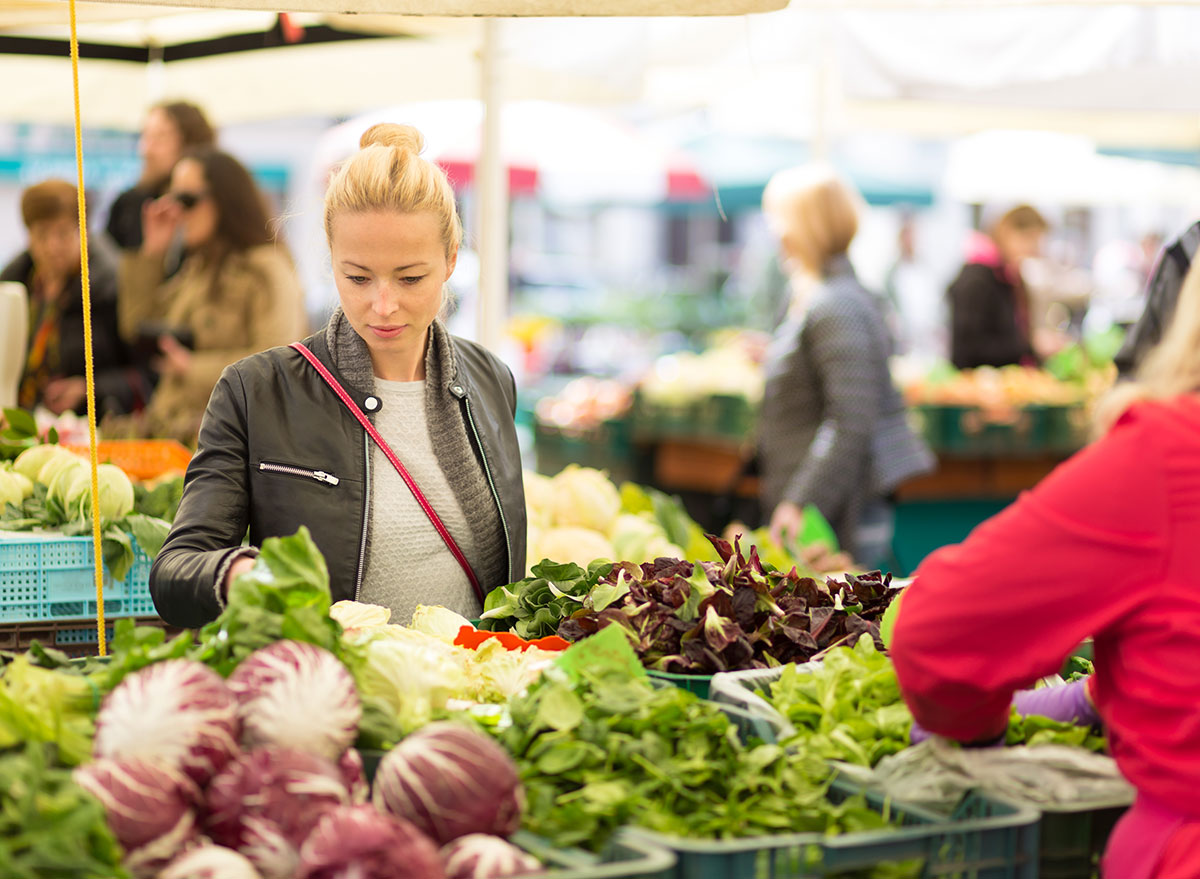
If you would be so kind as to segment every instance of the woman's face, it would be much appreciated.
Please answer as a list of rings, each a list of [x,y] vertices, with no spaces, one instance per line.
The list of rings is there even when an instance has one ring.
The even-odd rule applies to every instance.
[[[1027,229],[1001,228],[996,230],[994,239],[1004,261],[1011,265],[1019,266],[1026,260],[1035,258],[1041,255],[1045,232],[1040,229]]]
[[[368,345],[377,376],[384,378],[411,379],[402,372],[423,357],[427,332],[442,306],[443,287],[454,270],[457,252],[447,256],[437,217],[432,212],[404,213],[386,210],[336,215],[332,220],[330,242],[333,272],[342,308],[351,325]]]
[[[168,114],[163,109],[154,109],[148,114],[139,139],[138,149],[143,161],[145,178],[154,181],[166,178],[179,159],[184,146],[182,137],[177,127]]]
[[[62,216],[52,219],[41,220],[33,223],[29,230],[29,249],[36,271],[50,277],[60,279],[68,277],[79,270],[81,261],[79,231],[73,217]]]
[[[193,159],[183,159],[177,163],[172,174],[167,197],[173,200],[180,213],[180,221],[185,246],[190,249],[206,244],[214,238],[218,224],[217,208],[206,181],[201,163]]]

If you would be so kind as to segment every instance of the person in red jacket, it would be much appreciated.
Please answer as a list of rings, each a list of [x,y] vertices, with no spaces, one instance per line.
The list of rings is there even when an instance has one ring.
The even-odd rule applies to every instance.
[[[1047,696],[1060,704],[1046,714],[1087,722],[1097,715],[1105,726],[1112,756],[1138,793],[1135,803],[1113,832],[1104,861],[1104,876],[1114,879],[1198,879],[1200,870],[1200,676],[1195,673],[1200,652],[1200,269],[1191,269],[1181,291],[1177,314],[1160,346],[1144,362],[1135,381],[1121,385],[1100,411],[1108,431],[1010,507],[975,530],[963,544],[939,549],[920,566],[896,623],[890,652],[907,702],[919,728],[966,743],[987,744],[1002,736],[1016,692],[1057,671],[1076,644],[1093,636],[1097,671],[1087,683],[1058,688]]]

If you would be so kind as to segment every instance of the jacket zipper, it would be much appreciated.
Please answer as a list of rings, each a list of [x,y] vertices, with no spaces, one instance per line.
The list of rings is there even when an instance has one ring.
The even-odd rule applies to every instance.
[[[470,401],[461,385],[456,385],[452,388],[452,392],[458,393],[464,403],[468,422],[481,455],[487,480],[497,507],[500,517],[506,545],[506,570],[510,579],[514,576],[511,566],[512,562],[512,554],[510,537],[505,514],[492,475],[486,452],[481,440],[473,418]]]
[[[334,486],[339,485],[339,478],[322,470],[315,470],[287,465],[264,462],[260,462],[259,471],[283,473],[283,474],[308,478]]]
[[[371,442],[369,434],[364,431],[363,436],[364,442],[365,486],[363,506],[362,528],[354,597],[356,602],[360,599],[365,563],[365,556],[367,545],[370,510],[370,502],[372,490],[371,481]]]

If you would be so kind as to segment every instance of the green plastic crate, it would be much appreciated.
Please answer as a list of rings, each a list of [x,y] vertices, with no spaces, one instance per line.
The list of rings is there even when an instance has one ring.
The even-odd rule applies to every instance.
[[[1039,879],[1087,879],[1099,876],[1099,862],[1115,825],[1131,804],[1127,802],[1115,803],[1084,809],[1073,809],[1046,807],[1041,808],[1040,832]]]
[[[629,832],[675,853],[677,862],[672,879],[822,879],[877,866],[920,860],[924,862],[923,877],[953,876],[962,879],[1037,879],[1038,812],[971,793],[949,820],[920,809],[893,803],[842,780],[835,780],[828,795],[836,802],[862,792],[871,806],[880,811],[887,809],[904,825],[894,831],[875,831],[828,836],[813,832],[721,841],[696,841],[637,829]]]
[[[652,678],[669,683],[694,694],[703,699],[708,699],[712,680],[715,675],[707,674],[683,674],[647,669],[648,673]]]

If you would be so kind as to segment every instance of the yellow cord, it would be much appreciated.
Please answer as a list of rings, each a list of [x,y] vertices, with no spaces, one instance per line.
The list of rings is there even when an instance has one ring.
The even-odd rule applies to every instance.
[[[81,261],[81,284],[82,288],[86,391],[91,475],[91,509],[93,529],[94,573],[96,590],[98,653],[102,656],[107,654],[103,585],[103,563],[98,475],[98,456],[96,430],[94,369],[92,336],[90,286],[81,120],[79,79],[79,54],[75,0],[69,0],[70,34],[70,47],[73,81],[75,144]]]

